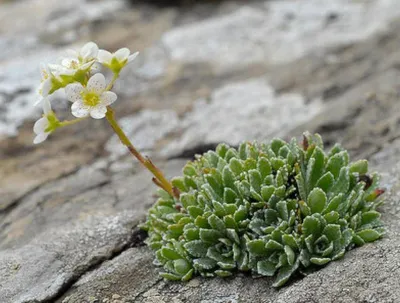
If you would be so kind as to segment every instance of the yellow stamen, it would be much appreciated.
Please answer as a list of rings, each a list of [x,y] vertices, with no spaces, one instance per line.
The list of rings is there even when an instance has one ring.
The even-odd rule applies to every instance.
[[[100,100],[99,95],[93,92],[88,92],[83,95],[83,103],[88,106],[93,107],[99,104]]]

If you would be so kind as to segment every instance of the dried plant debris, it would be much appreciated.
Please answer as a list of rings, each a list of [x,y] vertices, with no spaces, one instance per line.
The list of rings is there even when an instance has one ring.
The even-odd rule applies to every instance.
[[[274,288],[282,286],[295,274],[299,273],[304,275],[342,257],[350,249],[379,239],[384,232],[377,207],[383,202],[379,197],[384,191],[378,187],[379,175],[368,173],[368,161],[349,162],[349,154],[337,144],[325,154],[321,136],[306,133],[300,146],[294,138],[288,143],[279,139],[272,140],[269,144],[242,143],[237,150],[223,144],[188,163],[183,170],[183,177],[174,178],[172,184],[180,193],[179,199],[172,197],[164,191],[159,192],[160,198],[150,210],[144,228],[150,233],[146,243],[157,253],[155,263],[163,267],[162,278],[185,281],[195,275],[228,277],[239,271],[251,272],[256,276],[275,276]]]

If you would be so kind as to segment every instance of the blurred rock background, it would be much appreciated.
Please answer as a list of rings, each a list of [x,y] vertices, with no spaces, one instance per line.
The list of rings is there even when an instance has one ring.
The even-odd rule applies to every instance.
[[[400,129],[399,93],[400,83],[400,2],[396,0],[163,1],[105,0],[0,0],[0,294],[1,302],[325,302],[400,302],[399,283],[400,266],[398,153]],[[102,48],[110,50],[126,47],[142,52],[135,63],[129,66],[115,87],[120,99],[115,105],[117,116],[137,147],[149,155],[172,176],[178,175],[186,160],[223,142],[235,145],[244,140],[268,140],[275,136],[286,138],[299,135],[306,130],[322,134],[328,146],[340,141],[349,150],[353,158],[368,158],[384,176],[384,184],[389,190],[384,218],[389,227],[388,238],[349,253],[344,259],[279,291],[270,289],[270,279],[253,280],[244,275],[228,280],[210,280],[196,279],[187,284],[165,283],[157,275],[157,269],[151,265],[152,253],[143,246],[143,235],[136,227],[155,198],[149,174],[127,155],[105,121],[88,120],[55,133],[42,145],[33,146],[32,124],[40,117],[40,108],[33,107],[40,76],[39,63],[53,61],[68,48],[78,48],[88,41],[94,41]],[[60,96],[52,105],[63,118],[69,115],[69,104]]]

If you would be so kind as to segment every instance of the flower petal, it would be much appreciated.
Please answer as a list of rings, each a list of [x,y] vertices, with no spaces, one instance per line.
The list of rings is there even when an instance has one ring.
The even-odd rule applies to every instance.
[[[42,133],[38,134],[34,139],[33,142],[35,144],[37,144],[41,143],[46,140],[49,134],[50,133]]]
[[[99,62],[95,62],[91,67],[90,72],[92,73],[90,74],[95,74],[100,72],[101,70],[101,64]]]
[[[77,59],[73,58],[63,58],[61,61],[61,65],[66,68],[69,69],[71,69],[74,64],[77,65],[78,63]]]
[[[88,80],[87,86],[87,90],[95,92],[99,94],[104,90],[106,86],[104,74],[98,73],[94,75]]]
[[[40,104],[42,104],[43,100],[43,99],[41,96],[36,102],[35,100],[34,107],[35,107],[39,105]]]
[[[105,50],[99,50],[97,58],[99,62],[107,64],[110,64],[113,57],[111,53]]]
[[[56,72],[56,73],[65,68],[59,64],[50,64],[52,63],[48,64],[48,66],[51,72]]]
[[[106,106],[107,106],[115,102],[117,98],[117,95],[113,92],[109,91],[105,91],[107,92],[104,92],[100,95],[101,105]]]
[[[41,118],[35,122],[33,129],[34,133],[38,135],[45,132],[45,130],[48,126],[48,121],[46,117],[43,117]]]
[[[96,119],[100,119],[104,118],[107,111],[107,108],[105,106],[99,105],[95,107],[94,107],[90,110],[90,114],[92,118]]]
[[[94,60],[92,60],[88,62],[83,64],[78,68],[81,70],[86,70],[91,67],[94,63]]]
[[[83,87],[80,83],[73,83],[66,86],[65,90],[67,98],[69,101],[74,102],[81,100],[82,100],[82,98],[81,94],[84,88]]]
[[[65,54],[69,57],[77,58],[79,55],[79,53],[75,50],[71,49],[67,49],[65,52]]]
[[[127,48],[122,48],[118,50],[114,53],[114,55],[120,63],[121,62],[127,60],[129,55],[130,55],[130,50]]]
[[[46,98],[44,99],[43,99],[42,103],[43,111],[45,115],[49,114],[52,110],[50,101]]]
[[[71,111],[74,116],[78,118],[85,117],[89,115],[90,107],[89,107],[85,105],[80,101],[76,101],[78,102],[74,102],[71,107]]]
[[[135,52],[135,53],[129,56],[128,59],[128,63],[134,60],[139,54],[139,52]]]
[[[82,48],[80,52],[80,55],[83,57],[81,58],[88,60],[97,57],[98,53],[98,45],[93,42],[87,42]]]
[[[43,82],[41,83],[40,92],[43,97],[47,97],[51,88],[51,79],[49,78],[47,79]]]

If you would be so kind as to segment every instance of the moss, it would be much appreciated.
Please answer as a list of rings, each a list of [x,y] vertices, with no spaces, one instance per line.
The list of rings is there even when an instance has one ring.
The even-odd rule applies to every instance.
[[[378,174],[368,175],[368,161],[350,162],[348,152],[336,144],[328,153],[324,152],[322,138],[318,135],[306,134],[300,146],[294,138],[288,143],[279,139],[272,140],[269,144],[242,143],[237,150],[221,143],[215,151],[209,151],[184,167],[182,177],[172,179],[174,187],[180,191],[180,199],[175,199],[163,191],[159,192],[160,198],[149,211],[147,221],[143,227],[150,233],[146,243],[155,251],[156,261],[164,270],[160,275],[167,279],[187,281],[194,275],[228,277],[239,271],[248,271],[260,276],[275,276],[275,287],[283,286],[295,273],[307,273],[342,257],[350,249],[378,239],[384,232],[377,207],[382,202],[378,197],[384,192],[378,188]]]

